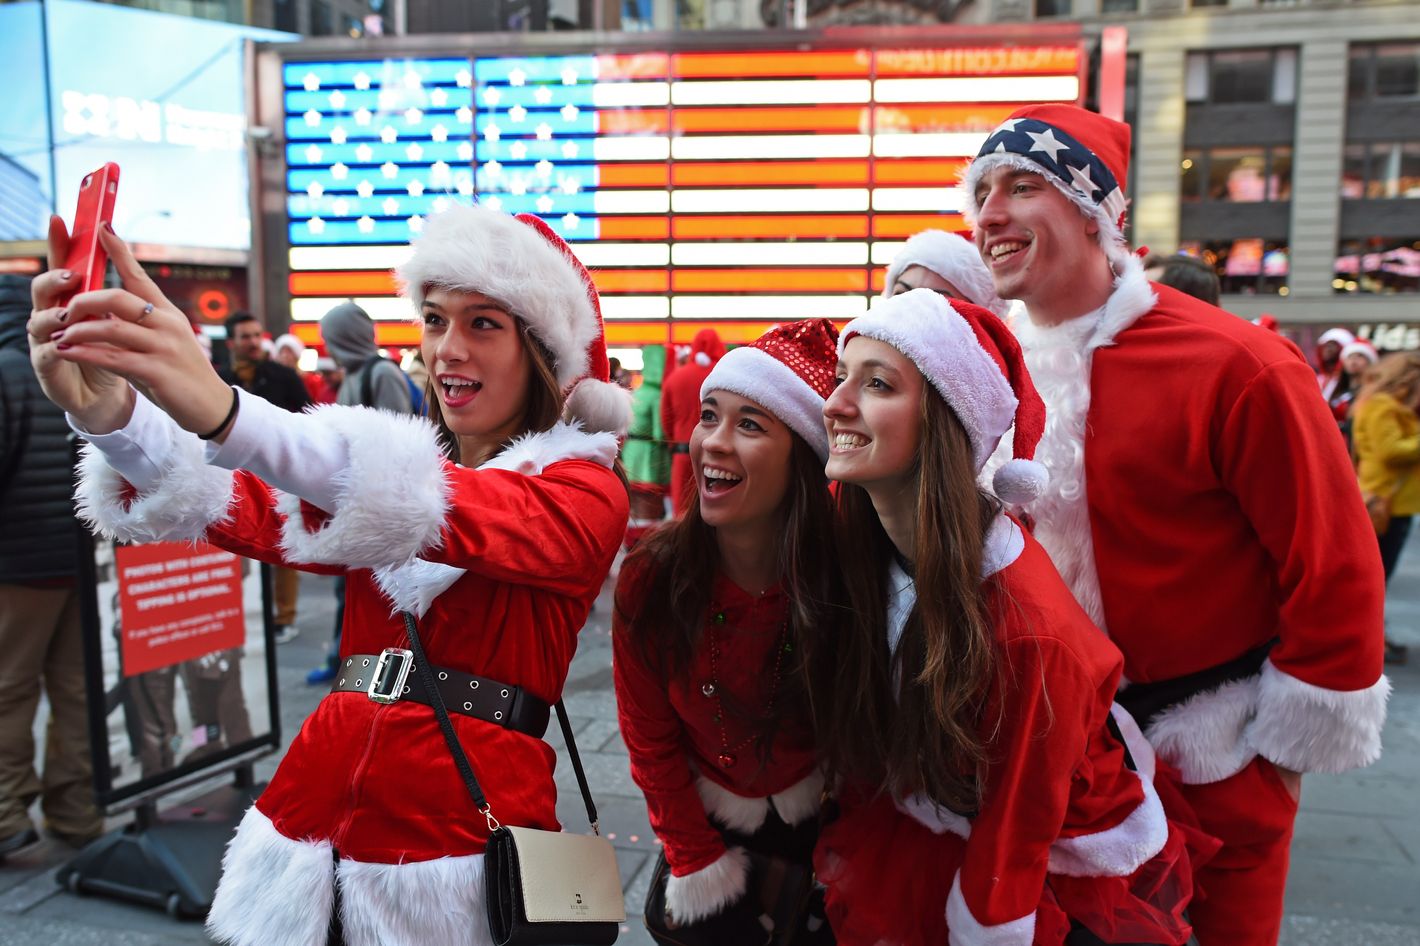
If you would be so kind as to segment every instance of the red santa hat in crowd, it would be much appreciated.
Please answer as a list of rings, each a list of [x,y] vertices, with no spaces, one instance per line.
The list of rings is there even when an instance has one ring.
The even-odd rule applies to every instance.
[[[699,396],[703,399],[715,390],[730,392],[753,401],[769,411],[811,446],[825,463],[828,459],[829,445],[823,417],[824,403],[833,390],[838,351],[838,332],[829,320],[820,318],[798,321],[775,326],[751,344],[731,350],[719,360],[702,384]]]
[[[1004,322],[986,309],[958,300],[949,300],[930,289],[917,289],[883,301],[866,314],[849,322],[839,339],[839,353],[854,336],[872,338],[892,346],[910,359],[958,417],[972,444],[975,467],[979,472],[995,451],[1002,437],[1014,426],[1013,458],[1001,466],[993,476],[993,491],[1004,502],[1015,505],[1027,504],[1042,493],[1049,479],[1045,467],[1034,460],[1035,449],[1044,431],[1045,407],[1025,367],[1019,343]]]
[[[1352,354],[1358,354],[1364,356],[1370,364],[1376,364],[1380,358],[1376,349],[1368,340],[1356,339],[1344,346],[1341,351],[1341,357],[1343,361]]]
[[[587,430],[625,434],[630,422],[630,392],[611,382],[599,298],[589,274],[567,245],[544,221],[531,214],[513,216],[478,205],[457,206],[428,219],[412,256],[396,273],[401,290],[419,310],[429,288],[481,293],[507,307],[553,355],[553,371],[566,396],[565,413],[568,419],[580,422]]]
[[[959,235],[936,229],[928,229],[913,235],[895,255],[887,271],[882,297],[892,297],[895,283],[905,270],[914,265],[924,267],[957,287],[969,301],[1004,317],[1010,304],[998,296],[990,273],[973,243]]]
[[[992,132],[964,173],[965,214],[973,224],[981,208],[976,198],[977,187],[989,171],[1005,166],[1040,174],[1079,207],[1083,214],[1099,223],[1099,242],[1112,261],[1133,257],[1124,239],[1127,205],[1126,193],[1131,134],[1129,125],[1073,105],[1049,104],[1027,106],[1014,112]]]

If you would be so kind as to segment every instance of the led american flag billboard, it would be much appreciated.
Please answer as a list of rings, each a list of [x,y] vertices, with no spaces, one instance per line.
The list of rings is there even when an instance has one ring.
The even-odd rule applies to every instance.
[[[846,319],[865,311],[893,254],[907,236],[927,227],[962,229],[957,174],[991,129],[1022,103],[1081,100],[1083,60],[1079,43],[1031,46],[656,52],[335,62],[288,62],[284,65],[291,314],[297,335],[316,342],[315,320],[337,302],[353,297],[380,322],[381,344],[411,343],[418,334],[389,274],[428,215],[458,200],[540,215],[570,242],[599,284],[611,344],[683,340],[711,321],[733,340],[749,340],[774,321],[813,316]]]

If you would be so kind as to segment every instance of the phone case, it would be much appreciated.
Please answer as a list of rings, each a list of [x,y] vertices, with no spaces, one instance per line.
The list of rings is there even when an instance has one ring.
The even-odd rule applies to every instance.
[[[110,162],[86,176],[81,184],[75,215],[70,234],[70,245],[64,268],[80,275],[80,283],[75,293],[95,290],[103,287],[108,258],[99,241],[99,229],[105,223],[111,223],[116,200],[120,170],[116,163]]]

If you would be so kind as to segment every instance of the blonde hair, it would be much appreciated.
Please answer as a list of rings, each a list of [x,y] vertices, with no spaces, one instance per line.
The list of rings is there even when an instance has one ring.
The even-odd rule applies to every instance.
[[[1420,352],[1403,352],[1384,356],[1366,371],[1358,399],[1358,403],[1376,394],[1387,394],[1406,404],[1413,398],[1420,383]]]

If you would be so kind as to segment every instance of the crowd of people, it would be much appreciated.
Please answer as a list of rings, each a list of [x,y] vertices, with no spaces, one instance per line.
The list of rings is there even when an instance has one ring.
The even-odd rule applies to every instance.
[[[628,535],[613,604],[614,679],[621,732],[660,847],[644,915],[658,943],[1040,946],[1262,946],[1278,940],[1293,825],[1304,773],[1345,771],[1378,759],[1386,701],[1383,589],[1420,501],[1420,356],[1365,353],[1327,337],[1319,375],[1289,340],[1216,308],[1216,288],[1178,260],[1142,261],[1125,243],[1129,127],[1070,105],[1019,109],[990,135],[962,181],[973,239],[932,231],[910,239],[888,272],[882,301],[840,329],[823,318],[783,324],[739,349],[703,332],[686,354],[650,352],[633,397],[608,362],[595,285],[569,248],[541,220],[468,205],[431,218],[397,280],[422,321],[423,390],[377,358],[369,318],[351,304],[325,316],[322,339],[345,376],[333,403],[292,411],[272,391],[309,401],[312,389],[261,361],[235,324],[231,373],[216,373],[179,312],[111,232],[101,235],[123,287],[65,298],[75,275],[56,268],[34,279],[28,341],[37,380],[87,444],[80,467],[90,527],[119,541],[202,540],[278,567],[338,576],[344,608],[329,694],[310,716],[229,846],[208,927],[220,942],[489,944],[483,850],[497,824],[556,830],[555,751],[541,739],[592,604]],[[418,674],[383,692],[380,671],[417,636],[487,803],[473,804]],[[68,237],[56,221],[50,255],[62,260]]]

